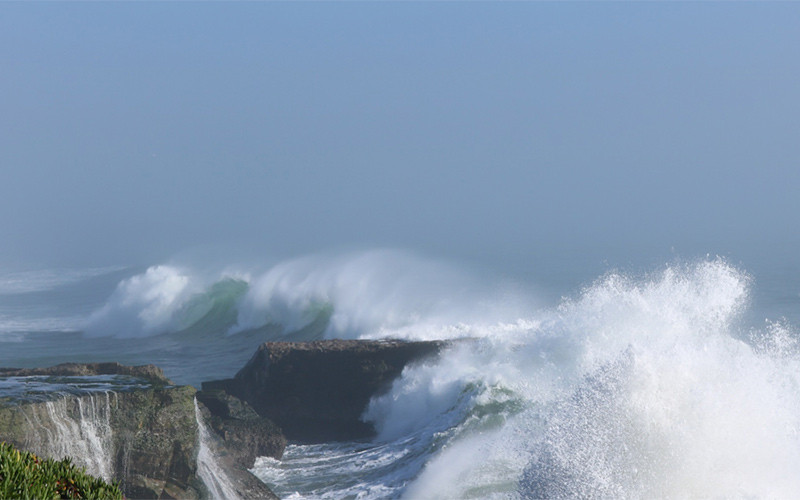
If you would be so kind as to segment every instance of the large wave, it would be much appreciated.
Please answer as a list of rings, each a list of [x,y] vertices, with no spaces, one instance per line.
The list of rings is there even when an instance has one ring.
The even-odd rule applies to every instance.
[[[795,333],[783,322],[752,331],[740,322],[747,303],[751,278],[721,259],[692,264],[671,266],[659,273],[637,278],[617,273],[608,274],[556,308],[509,325],[499,325],[493,335],[454,346],[438,363],[408,367],[389,393],[373,400],[363,418],[376,424],[384,443],[398,443],[414,436],[415,442],[431,454],[411,483],[402,485],[407,498],[483,498],[492,497],[555,498],[745,497],[788,498],[800,495],[800,433],[800,360]]]
[[[458,340],[437,360],[407,367],[387,393],[373,399],[362,418],[374,424],[379,432],[375,442],[289,447],[283,461],[260,460],[253,471],[283,494],[311,498],[367,497],[450,498],[792,498],[800,494],[800,433],[800,348],[796,331],[785,321],[767,323],[763,328],[750,328],[744,321],[753,279],[721,258],[673,265],[642,277],[610,272],[552,309],[533,310],[513,321],[481,322],[481,336]]]
[[[86,329],[89,334],[131,337],[213,329],[231,334],[270,327],[277,332],[275,338],[298,338],[297,332],[312,326],[316,337],[335,338],[436,338],[481,335],[484,322],[518,314],[521,303],[531,303],[523,294],[515,294],[512,301],[507,294],[496,300],[497,288],[486,289],[466,273],[448,265],[396,250],[376,250],[349,254],[309,256],[282,262],[263,272],[248,270],[213,272],[174,265],[153,266],[143,273],[121,281],[108,301],[88,319]]]

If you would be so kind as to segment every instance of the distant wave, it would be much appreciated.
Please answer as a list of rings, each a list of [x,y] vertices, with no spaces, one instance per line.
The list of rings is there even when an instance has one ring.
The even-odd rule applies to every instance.
[[[479,335],[482,322],[507,316],[513,301],[492,299],[490,291],[480,289],[474,279],[450,266],[396,250],[378,250],[349,254],[306,257],[282,262],[263,272],[224,272],[215,274],[174,265],[152,266],[143,273],[121,281],[105,305],[90,316],[86,326],[87,334],[132,337],[191,331],[198,333],[211,329],[232,334],[272,326],[289,336],[310,325],[325,323],[319,335],[329,338],[434,338]]]
[[[228,329],[234,323],[236,302],[247,291],[247,282],[232,276],[224,276],[209,284],[189,271],[175,266],[161,265],[148,268],[144,273],[122,280],[103,307],[91,314],[84,330],[90,335],[103,335],[122,337],[135,337],[177,332],[194,327],[202,327]]]
[[[72,332],[79,331],[85,323],[85,318],[80,316],[23,318],[16,316],[0,314],[0,341],[19,341],[24,340],[27,333],[32,332]]]

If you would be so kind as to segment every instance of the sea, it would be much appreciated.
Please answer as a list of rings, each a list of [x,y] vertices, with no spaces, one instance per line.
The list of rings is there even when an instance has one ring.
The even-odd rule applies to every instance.
[[[68,362],[116,361],[130,365],[156,363],[175,383],[199,386],[202,381],[234,376],[263,341],[344,338],[373,339],[460,339],[437,358],[408,366],[387,392],[373,398],[361,417],[378,430],[371,440],[307,445],[290,443],[282,460],[260,457],[251,471],[283,498],[429,499],[586,498],[798,498],[800,490],[800,272],[790,259],[741,261],[721,255],[673,256],[639,265],[549,265],[534,260],[523,272],[492,272],[392,248],[305,256],[267,263],[200,264],[176,259],[151,265],[74,268],[21,267],[0,269],[0,367],[36,367]]]

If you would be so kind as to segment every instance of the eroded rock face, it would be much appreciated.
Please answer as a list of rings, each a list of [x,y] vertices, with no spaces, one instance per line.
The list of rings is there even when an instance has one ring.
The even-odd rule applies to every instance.
[[[119,402],[113,413],[112,426],[114,430],[116,450],[115,463],[118,477],[127,496],[134,498],[150,498],[155,494],[159,498],[166,494],[174,498],[196,498],[203,486],[196,476],[197,436],[197,426],[194,409],[194,388],[186,386],[161,389],[141,390],[118,394]]]
[[[48,400],[18,400],[0,406],[0,439],[37,454],[59,459],[68,456],[75,463],[86,468],[89,473],[120,481],[120,485],[127,498],[158,498],[167,495],[174,498],[199,498],[204,486],[196,479],[197,429],[194,411],[194,388],[186,386],[178,387],[167,387],[114,392],[108,391],[79,394],[67,394]]]
[[[286,446],[286,439],[280,428],[270,420],[261,416],[247,403],[220,390],[214,391],[198,391],[196,398],[208,412],[205,421],[224,443],[229,455],[236,465],[246,469],[252,468],[257,457],[264,456],[280,459]]]
[[[199,427],[213,431],[204,446],[215,455],[228,480],[224,491],[246,498],[276,498],[266,486],[248,472],[257,456],[281,457],[288,438],[304,443],[354,439],[372,436],[374,429],[359,419],[371,398],[384,392],[408,364],[438,354],[447,342],[329,340],[309,342],[275,342],[263,344],[233,379],[203,383],[203,392],[188,386],[175,386],[153,365],[130,367],[116,363],[68,364],[39,369],[0,369],[0,438],[23,449],[54,458],[69,456],[95,474],[118,480],[128,498],[199,498],[209,494],[198,475]],[[74,381],[87,382],[94,385],[91,393],[72,385]],[[47,391],[56,384],[62,395],[54,399]]]
[[[0,398],[0,439],[40,455],[56,458],[67,456],[93,474],[119,481],[127,498],[199,498],[207,496],[206,486],[198,477],[199,432],[195,400],[196,390],[190,386],[174,386],[155,366],[129,367],[113,363],[71,364],[41,369],[0,369],[0,377],[12,395]],[[229,473],[233,490],[243,498],[275,498],[271,491],[243,467],[230,465],[224,472]],[[230,454],[223,439],[214,444],[220,455]],[[247,441],[246,426],[239,429],[239,440]],[[45,392],[48,385],[55,386],[59,394]],[[230,397],[229,406],[244,405]],[[261,430],[252,426],[254,433]],[[257,445],[252,452],[259,453]]]
[[[232,379],[202,383],[204,391],[223,390],[249,403],[259,414],[272,420],[281,428],[288,439],[307,443],[364,438],[374,434],[374,428],[369,424],[359,420],[371,397],[385,392],[408,363],[437,354],[447,343],[439,341],[421,342],[391,341],[329,340],[308,342],[269,342],[261,345],[246,366]]]

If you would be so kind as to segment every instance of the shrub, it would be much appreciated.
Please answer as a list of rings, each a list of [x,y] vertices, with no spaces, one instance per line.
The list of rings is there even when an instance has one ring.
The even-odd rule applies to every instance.
[[[0,498],[11,499],[122,499],[123,495],[116,482],[109,484],[101,479],[86,474],[84,469],[74,466],[68,457],[62,460],[42,459],[29,452],[22,452],[3,441],[0,445]]]

